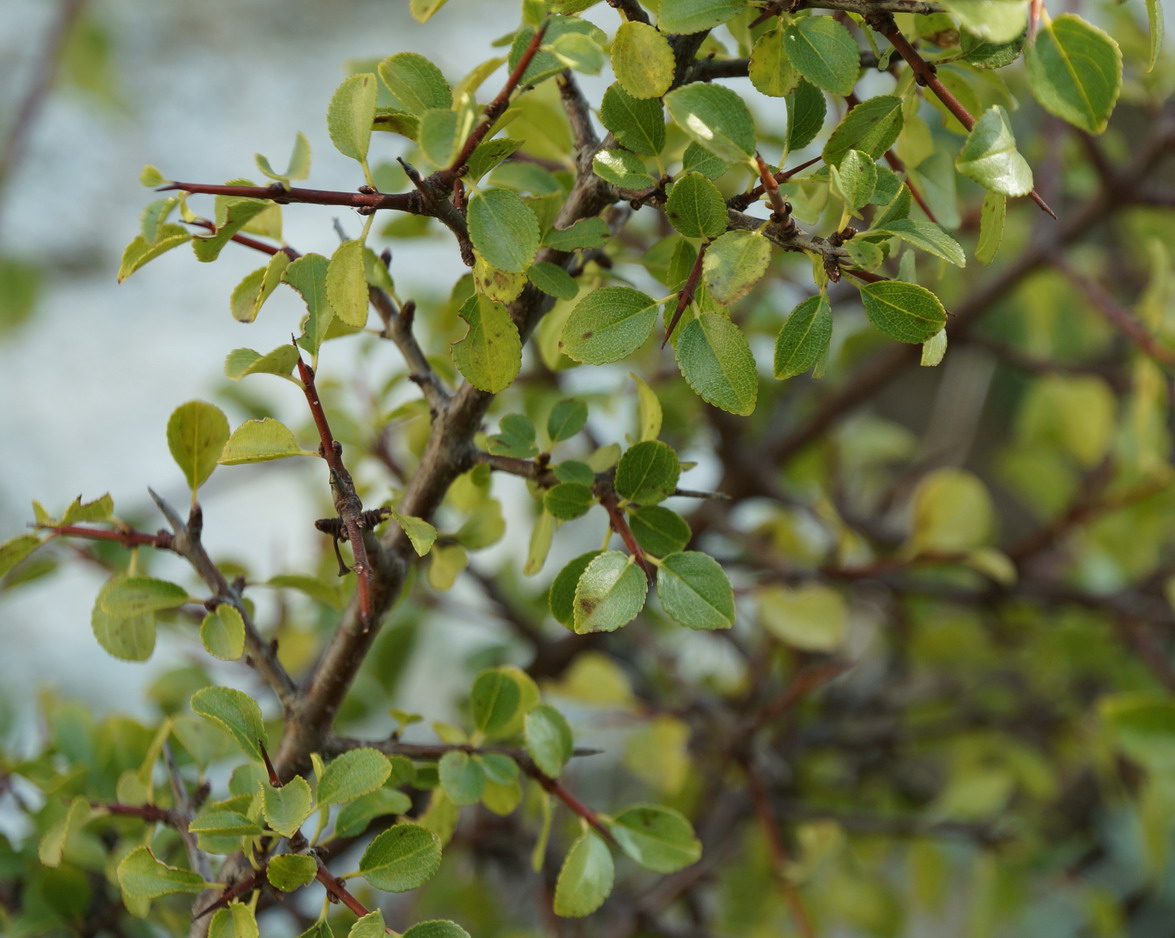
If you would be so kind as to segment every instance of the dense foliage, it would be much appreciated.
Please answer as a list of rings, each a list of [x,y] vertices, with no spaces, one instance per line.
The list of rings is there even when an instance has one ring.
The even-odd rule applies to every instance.
[[[6,935],[200,935],[611,936],[1009,934],[1148,936],[1169,933],[1175,769],[1170,381],[1175,354],[1171,283],[1175,71],[1162,55],[1162,10],[1156,0],[1058,14],[1012,0],[608,0],[522,0],[520,22],[467,75],[449,74],[415,51],[353,65],[325,115],[334,146],[355,161],[356,192],[309,190],[310,146],[300,134],[285,170],[258,155],[263,181],[182,182],[149,165],[141,181],[161,191],[123,255],[120,280],[185,244],[206,264],[226,251],[257,252],[264,262],[231,292],[230,315],[248,324],[287,286],[305,302],[290,345],[225,350],[229,380],[280,384],[307,407],[301,427],[255,412],[233,427],[219,405],[194,399],[174,409],[165,440],[193,496],[183,511],[152,493],[167,528],[120,519],[109,496],[35,510],[33,529],[0,545],[5,589],[34,578],[64,545],[110,573],[92,608],[93,641],[119,660],[150,659],[159,629],[188,636],[200,659],[159,679],[152,725],[48,699],[43,750],[0,762],[0,805],[25,817],[26,836],[0,839],[0,919]],[[199,490],[213,473],[286,458],[315,460],[321,564],[264,579],[205,550]],[[491,649],[444,665],[463,674],[462,720],[442,723],[409,688],[422,636],[458,614],[494,633]],[[284,204],[352,207],[330,254],[298,251],[281,238]],[[425,242],[445,243],[466,271],[430,296],[405,296],[396,278]],[[373,389],[315,377],[390,344],[399,356]],[[413,15],[450,30],[476,3],[411,0]],[[155,569],[161,553],[183,557],[191,575],[173,582]]]

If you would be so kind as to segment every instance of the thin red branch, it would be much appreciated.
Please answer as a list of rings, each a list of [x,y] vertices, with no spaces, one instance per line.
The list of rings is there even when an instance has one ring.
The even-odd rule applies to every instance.
[[[315,877],[324,887],[331,897],[344,905],[357,916],[361,918],[369,914],[371,910],[367,909],[346,887],[344,881],[332,875],[320,859]]]
[[[655,578],[652,567],[642,549],[632,533],[614,492],[610,490],[600,496],[600,503],[607,510],[612,529],[619,534],[635,561],[645,574],[648,581],[652,583]]]
[[[693,300],[702,274],[703,264],[708,242],[702,241],[689,275],[679,295],[676,309],[666,329],[661,346],[663,348],[669,340],[684,311]]]
[[[351,542],[358,588],[359,614],[365,630],[372,629],[371,583],[373,572],[363,535],[365,524],[362,503],[356,491],[352,477],[342,461],[342,445],[333,437],[315,385],[313,368],[304,361],[299,353],[297,364],[305,396],[321,440],[320,451],[330,470],[332,492],[336,509]]]
[[[772,861],[773,869],[799,933],[805,938],[816,938],[810,917],[795,884],[789,875],[790,856],[781,836],[779,822],[772,807],[769,795],[761,777],[753,765],[748,762],[745,767],[754,809],[768,846]]]
[[[96,810],[100,810],[112,815],[133,817],[137,817],[146,821],[166,824],[178,827],[180,822],[173,812],[154,805],[131,805],[120,803],[113,803],[91,802],[91,807]]]
[[[198,920],[221,908],[226,907],[231,901],[260,887],[266,878],[266,870],[267,862],[263,860],[259,868],[253,871],[246,877],[223,891],[217,899],[209,905],[193,915],[194,920]]]
[[[537,53],[547,30],[550,20],[546,19],[535,32],[500,93],[485,107],[483,121],[472,131],[447,171],[451,174],[459,174],[476,148],[486,137],[507,107],[510,97]]]
[[[286,253],[292,261],[302,256],[299,252],[288,246],[278,246],[265,243],[249,236],[237,233],[232,236],[231,240],[242,245],[272,256],[280,252]],[[207,219],[194,219],[187,223],[204,228],[213,232],[217,230],[215,224]]]
[[[877,17],[873,24],[875,29],[882,33],[914,71],[919,84],[928,87],[968,132],[972,129],[976,120],[945,86],[937,76],[935,67],[924,59],[897,28],[892,17]],[[1054,218],[1057,216],[1034,188],[1028,195],[1041,209]]]
[[[609,843],[618,845],[610,830],[606,827],[595,812],[577,798],[560,782],[550,778],[544,774],[532,763],[525,763],[521,766],[525,772],[534,779],[547,791],[558,799],[574,813],[583,819]]]
[[[267,200],[282,204],[312,204],[346,206],[371,211],[386,209],[403,211],[415,214],[425,214],[419,195],[415,192],[392,194],[369,191],[352,192],[310,189],[294,187],[286,188],[279,184],[271,186],[247,186],[207,184],[173,181],[156,191],[169,191],[178,190],[196,194],[220,195]]]
[[[42,529],[50,531],[55,535],[113,542],[129,547],[149,546],[159,549],[174,550],[174,538],[171,533],[162,530],[154,534],[133,530],[110,530],[68,525],[42,525]]]

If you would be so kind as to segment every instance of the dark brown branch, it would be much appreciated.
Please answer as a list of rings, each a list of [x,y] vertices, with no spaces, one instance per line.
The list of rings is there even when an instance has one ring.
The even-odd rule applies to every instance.
[[[362,502],[357,493],[351,476],[342,460],[342,445],[334,439],[315,385],[313,368],[298,355],[297,365],[305,396],[321,440],[319,451],[330,469],[330,485],[336,510],[344,525],[351,543],[354,559],[353,569],[357,579],[359,614],[365,629],[372,629],[371,583],[373,571],[364,537],[365,521]]]
[[[381,288],[369,287],[369,298],[384,324],[382,335],[395,343],[408,366],[410,379],[419,386],[434,416],[447,408],[452,394],[433,369],[415,337],[413,330],[415,303],[410,299],[398,310],[390,294]]]
[[[475,462],[488,465],[494,470],[528,479],[546,488],[554,486],[559,481],[547,463],[542,463],[538,460],[524,459],[495,454],[477,450],[473,456]]]
[[[639,22],[646,24],[650,24],[650,20],[648,14],[639,4],[636,0],[607,0],[608,4],[622,14],[625,20]]]
[[[744,765],[754,810],[767,843],[772,862],[772,867],[799,933],[806,938],[814,938],[815,934],[810,917],[795,884],[791,879],[789,873],[791,858],[780,833],[778,821],[765,785],[755,765],[749,761]]]
[[[345,881],[332,875],[320,859],[319,859],[315,878],[321,883],[332,898],[344,905],[357,916],[361,918],[372,913],[346,888]],[[388,934],[392,933],[390,928],[387,928]]]
[[[599,139],[592,122],[590,104],[585,97],[571,70],[565,70],[557,79],[562,105],[569,122],[576,147],[580,152],[593,151],[599,146]]]

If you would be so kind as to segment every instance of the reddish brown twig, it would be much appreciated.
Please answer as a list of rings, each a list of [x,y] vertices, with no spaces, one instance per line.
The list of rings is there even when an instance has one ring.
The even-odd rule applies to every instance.
[[[766,185],[762,183],[747,192],[738,194],[727,200],[728,206],[742,212],[766,193]],[[774,173],[772,177],[776,184],[786,183],[789,179],[806,169],[822,161],[822,156],[816,156],[789,170]]]
[[[267,244],[251,237],[237,233],[232,236],[231,240],[242,245],[267,254],[271,256],[280,252],[288,255],[292,261],[302,256],[299,252],[288,246],[280,246]],[[204,228],[213,232],[217,230],[214,223],[206,219],[192,219],[188,224]]]
[[[324,887],[333,900],[340,902],[360,918],[371,913],[346,887],[345,881],[332,875],[320,859],[315,877]]]
[[[319,451],[330,468],[330,482],[335,506],[351,542],[354,559],[353,569],[357,578],[359,611],[364,630],[370,630],[372,626],[371,583],[373,573],[363,535],[365,524],[362,502],[355,489],[354,482],[341,457],[342,445],[333,437],[315,385],[313,368],[303,360],[299,352],[297,366],[305,396],[321,440]]]
[[[500,92],[484,109],[482,122],[472,131],[446,173],[456,175],[466,164],[476,147],[483,141],[507,107],[510,98],[540,47],[550,22],[547,18],[535,32],[515,67]]]
[[[386,209],[396,210],[417,214],[426,214],[419,194],[414,192],[391,194],[369,191],[370,187],[364,187],[364,191],[353,192],[311,189],[294,187],[286,188],[278,184],[263,187],[257,186],[219,185],[173,181],[156,191],[180,190],[195,194],[208,194],[267,200],[282,204],[312,204],[346,206],[371,211]]]
[[[637,564],[645,574],[648,581],[652,583],[655,577],[652,566],[649,562],[643,550],[635,538],[628,524],[623,511],[620,507],[616,494],[610,489],[599,496],[600,504],[607,510],[612,529],[619,535]]]
[[[260,887],[266,878],[267,861],[261,859],[259,868],[243,879],[223,891],[217,899],[205,908],[194,914],[194,920],[198,920],[221,908],[226,907],[230,902],[239,897],[247,894]]]
[[[100,810],[112,815],[132,817],[137,817],[143,820],[155,823],[162,823],[177,827],[180,826],[178,819],[173,812],[154,805],[131,805],[120,803],[113,803],[91,802],[91,807],[96,810]]]
[[[129,547],[149,546],[159,549],[174,550],[174,536],[169,532],[162,530],[154,534],[132,530],[110,530],[68,525],[38,525],[41,529],[50,531],[55,535],[113,542]]]
[[[528,775],[536,780],[544,789],[557,798],[574,813],[585,821],[608,842],[618,846],[616,841],[610,830],[606,827],[595,812],[577,798],[560,782],[550,778],[544,774],[532,763],[528,761],[522,764],[522,768]]]
[[[677,307],[667,327],[661,345],[662,349],[666,345],[685,310],[693,300],[701,277],[705,253],[709,242],[703,241],[700,246],[689,275],[678,297]]]
[[[915,73],[918,83],[929,88],[968,132],[974,127],[975,119],[945,86],[937,76],[935,67],[924,59],[897,28],[891,16],[877,17],[871,25],[889,41]],[[1028,195],[1041,209],[1054,218],[1057,216],[1034,188]]]
[[[750,790],[753,806],[771,856],[773,869],[798,930],[804,938],[814,938],[815,934],[810,918],[798,890],[789,875],[790,856],[780,834],[780,827],[764,782],[753,764],[748,760],[744,767]]]

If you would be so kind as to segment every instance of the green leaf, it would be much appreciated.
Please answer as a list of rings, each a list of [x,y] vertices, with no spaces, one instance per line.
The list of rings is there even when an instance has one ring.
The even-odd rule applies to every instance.
[[[683,550],[691,538],[692,534],[688,523],[678,514],[662,506],[646,505],[629,512],[628,520],[632,532],[637,541],[646,552],[655,556],[662,557]]]
[[[647,581],[643,572],[625,553],[618,551],[606,551],[594,557],[586,566],[576,584],[572,609],[572,626],[574,631],[580,634],[597,631],[613,631],[630,622],[643,608],[647,593]]]
[[[210,686],[197,691],[191,698],[191,707],[194,712],[216,724],[229,733],[248,754],[258,760],[262,759],[258,742],[267,738],[260,708],[255,700],[243,692],[223,686]]]
[[[294,147],[285,172],[279,174],[273,170],[267,158],[260,154],[255,154],[255,160],[261,172],[268,178],[283,182],[306,179],[309,175],[311,162],[311,151],[308,139],[303,133],[297,132]]]
[[[430,19],[440,8],[444,6],[447,0],[410,0],[410,11],[413,17],[419,22],[423,23]]]
[[[221,452],[229,437],[229,428],[227,419],[221,410],[213,405],[200,401],[190,401],[173,411],[167,424],[167,441],[172,456],[183,472],[193,493],[206,481],[216,467]]]
[[[611,826],[611,831],[621,849],[644,868],[660,873],[670,873],[693,864],[701,857],[701,844],[687,819],[677,811],[660,805],[644,804],[631,807],[616,816]]]
[[[387,938],[387,928],[382,912],[377,909],[358,919],[351,927],[348,933],[348,938]]]
[[[124,250],[117,276],[117,282],[122,283],[133,273],[150,261],[179,246],[193,239],[188,229],[180,225],[168,224],[161,227],[156,243],[148,243],[141,235],[134,238]]]
[[[99,604],[95,604],[91,617],[91,627],[96,640],[107,653],[118,659],[128,661],[146,661],[152,656],[156,640],[156,624],[154,614],[149,612],[125,616],[115,616],[105,611]]]
[[[557,879],[553,905],[556,914],[563,917],[584,917],[597,910],[612,891],[614,876],[614,864],[609,848],[598,835],[591,831],[585,831],[573,844],[565,859]]]
[[[548,604],[554,618],[569,629],[573,627],[574,619],[574,602],[576,589],[579,579],[592,561],[603,553],[602,551],[591,551],[580,555],[565,565],[556,576],[551,585],[548,596]]]
[[[581,219],[567,229],[552,229],[547,232],[543,240],[543,245],[559,251],[567,252],[582,248],[594,248],[601,247],[610,235],[608,227],[602,218],[594,217],[587,219]]]
[[[113,512],[113,501],[110,495],[107,493],[99,498],[87,503],[82,503],[80,496],[76,497],[66,509],[59,523],[63,526],[89,522],[102,522],[110,520]]]
[[[573,520],[585,514],[594,505],[596,500],[591,488],[587,485],[576,482],[566,482],[555,485],[545,493],[543,501],[546,510],[553,516],[562,521]]]
[[[1051,113],[1092,134],[1099,134],[1104,131],[1121,89],[1122,77],[1122,53],[1114,39],[1074,14],[1062,14],[1050,23],[1042,24],[1033,43],[1028,46],[1026,57],[1031,89],[1041,106]]]
[[[189,823],[189,832],[214,836],[251,836],[262,833],[263,829],[260,824],[239,812],[224,810],[203,810]]]
[[[0,579],[4,576],[42,544],[42,540],[36,534],[26,534],[14,537],[0,545]]]
[[[690,387],[705,401],[728,412],[744,416],[753,413],[757,399],[758,381],[754,360],[745,336],[730,320],[713,313],[704,313],[681,329],[676,351],[679,369]]]
[[[640,291],[627,287],[612,286],[598,289],[584,297],[576,306],[570,315],[564,328],[561,348],[571,359],[590,364],[602,364],[619,360],[633,353],[647,340],[657,316],[657,302]]]
[[[446,920],[430,920],[415,924],[404,933],[403,938],[470,938],[469,933],[452,921]]]
[[[523,146],[524,141],[510,138],[497,138],[483,142],[477,147],[471,155],[468,161],[468,172],[466,178],[476,181]]]
[[[310,354],[316,354],[334,318],[334,310],[327,297],[326,277],[329,266],[328,258],[315,253],[309,253],[289,264],[284,273],[284,280],[301,295],[308,309],[309,317],[305,324],[305,338],[299,342]]]
[[[812,142],[822,129],[827,111],[827,106],[823,93],[812,84],[804,80],[800,80],[795,90],[787,97],[788,127],[788,149],[793,150],[801,149]]]
[[[754,121],[746,104],[736,92],[723,86],[696,81],[678,88],[666,95],[664,101],[672,119],[690,138],[716,157],[731,163],[746,162],[754,155],[756,143]]]
[[[596,75],[602,70],[604,61],[603,49],[591,36],[576,32],[568,32],[555,37],[548,48],[565,67],[587,74]]]
[[[726,203],[716,186],[704,176],[698,173],[687,173],[676,182],[670,191],[665,207],[667,217],[676,230],[685,237],[696,238],[716,238],[725,231],[728,220]]]
[[[918,285],[895,280],[859,284],[863,304],[869,319],[882,332],[899,341],[918,344],[930,338],[944,326],[946,321],[946,311],[937,297],[927,289]]]
[[[541,705],[532,709],[525,717],[525,743],[527,751],[538,767],[549,778],[556,779],[573,753],[573,735],[570,727],[561,712],[549,706]]]
[[[838,165],[851,150],[863,151],[875,160],[883,156],[895,143],[904,123],[901,98],[891,95],[882,95],[865,100],[848,111],[831,135],[823,150],[823,160],[830,165]]]
[[[411,799],[403,792],[386,788],[385,787],[348,803],[341,808],[335,820],[335,837],[352,837],[363,833],[375,818],[405,814],[411,810]]]
[[[265,267],[251,272],[234,289],[230,298],[230,307],[234,319],[240,322],[249,323],[255,321],[263,304],[283,280],[285,271],[291,262],[290,257],[285,251],[278,251],[271,258]]]
[[[412,52],[403,52],[384,59],[378,66],[379,76],[398,102],[407,110],[418,117],[431,109],[451,109],[453,102],[452,92],[443,74],[437,66],[425,56]]]
[[[940,226],[932,222],[917,219],[907,218],[890,221],[877,233],[886,232],[924,251],[960,267],[966,267],[965,255],[961,245]]]
[[[300,447],[292,432],[283,424],[271,417],[258,420],[249,420],[239,426],[225,444],[218,461],[224,465],[237,465],[278,459],[294,456],[316,456],[317,454]]]
[[[369,294],[365,271],[363,242],[359,240],[350,240],[341,243],[330,259],[326,273],[326,294],[336,316],[347,325],[357,329],[365,326],[368,315]]]
[[[781,330],[776,342],[773,374],[778,379],[784,379],[801,374],[817,365],[827,350],[832,335],[832,317],[830,304],[825,294],[819,294],[803,301],[790,313]]]
[[[1147,13],[1149,32],[1150,47],[1147,72],[1152,72],[1163,47],[1164,33],[1164,8],[1160,0],[1146,0],[1145,4]]]
[[[764,275],[770,262],[771,252],[770,244],[764,236],[756,232],[737,230],[724,233],[709,246],[703,261],[703,279],[712,299],[722,305],[732,304],[746,295]]]
[[[982,69],[995,69],[1002,68],[1012,63],[1023,52],[1024,38],[1020,33],[1013,39],[1006,42],[995,43],[980,37],[964,28],[960,32],[960,48],[968,65]]]
[[[695,551],[683,551],[666,556],[658,566],[657,583],[658,595],[662,608],[679,623],[693,629],[725,629],[733,626],[735,614],[733,590],[729,580],[719,564],[709,555]]]
[[[371,885],[380,890],[391,892],[405,892],[416,888],[431,879],[439,867],[441,858],[441,842],[435,833],[418,824],[406,823],[396,825],[381,833],[370,843],[360,862],[360,872]]]
[[[139,181],[140,185],[150,188],[157,188],[167,181],[162,175],[158,168],[152,165],[148,164],[143,167],[140,174]]]
[[[658,16],[658,26],[664,33],[691,34],[711,29],[728,21],[746,9],[745,0],[661,0]]]
[[[289,375],[298,359],[298,350],[293,344],[285,344],[264,355],[248,348],[239,348],[230,352],[225,361],[225,376],[233,380],[238,380],[250,374],[265,374]]]
[[[494,393],[501,391],[510,385],[520,370],[522,349],[518,331],[506,307],[500,303],[475,294],[460,308],[459,315],[470,325],[466,336],[452,346],[453,361],[465,378],[477,388]]]
[[[762,94],[775,97],[785,97],[794,90],[800,77],[787,55],[785,32],[777,27],[765,33],[755,42],[749,61],[748,76],[756,89]]]
[[[416,554],[421,557],[427,555],[436,541],[438,533],[435,527],[430,523],[418,517],[401,514],[393,510],[390,515],[400,526],[409,540]]]
[[[233,606],[227,603],[220,603],[214,611],[208,613],[203,619],[200,630],[200,638],[205,649],[214,657],[224,660],[238,660],[244,652],[245,626],[240,612]]]
[[[313,810],[313,796],[308,782],[298,774],[277,789],[268,784],[263,787],[263,815],[269,827],[283,836],[290,837],[296,833]]]
[[[551,262],[545,261],[532,265],[527,272],[527,277],[533,285],[546,294],[565,300],[573,300],[578,294],[579,288],[576,282],[564,268]]]
[[[38,858],[45,867],[56,868],[60,866],[66,846],[72,836],[92,819],[94,812],[86,798],[78,796],[71,800],[64,816],[45,833],[38,846]]]
[[[698,172],[710,179],[717,179],[730,169],[729,163],[715,156],[695,142],[691,140],[682,156],[682,166],[683,172]]]
[[[228,203],[224,221],[219,224],[215,232],[207,236],[193,237],[191,240],[194,254],[199,262],[208,263],[216,260],[223,249],[235,235],[251,220],[272,206],[268,201],[249,199],[236,199]]]
[[[131,617],[179,607],[190,601],[186,591],[176,584],[163,580],[140,576],[117,576],[107,581],[98,595],[98,604],[105,613],[117,617]]]
[[[831,653],[838,650],[843,644],[847,627],[848,611],[844,601],[834,590],[820,584],[811,584],[792,589],[781,587],[766,587],[758,592],[760,620],[767,631],[790,646],[806,651]]]
[[[1154,771],[1169,776],[1175,769],[1175,702],[1153,694],[1135,692],[1114,694],[1102,697],[1098,702],[1099,715],[1110,730],[1114,743],[1128,758]]]
[[[843,158],[839,165],[828,165],[833,194],[841,200],[849,212],[854,213],[869,201],[875,188],[878,173],[877,167],[868,155],[858,150],[851,150]]]
[[[996,105],[984,112],[973,127],[955,162],[958,171],[993,192],[1013,196],[1025,195],[1033,189],[1033,176],[1031,168],[1018,151],[1006,113],[1002,107]]]
[[[548,416],[547,425],[547,434],[552,444],[571,438],[580,432],[586,424],[588,413],[587,405],[580,399],[565,399],[556,403]]]
[[[655,27],[636,21],[628,21],[621,24],[615,33],[610,53],[613,70],[621,86],[634,99],[659,98],[669,90],[674,76],[676,61],[668,40]]]
[[[525,679],[516,668],[496,668],[480,672],[472,685],[470,697],[470,714],[475,727],[491,740],[507,738],[517,733],[521,726],[526,708],[533,703],[533,699],[537,691],[531,688],[529,678]]]
[[[464,138],[460,133],[460,115],[448,108],[427,110],[420,118],[417,135],[417,141],[427,160],[438,168],[447,168],[456,157]]]
[[[624,498],[642,504],[654,504],[663,500],[675,491],[680,474],[680,466],[677,455],[671,447],[661,441],[643,441],[635,444],[622,455],[616,469],[614,483],[616,492]]]
[[[117,868],[117,878],[124,895],[135,900],[149,900],[177,892],[196,893],[203,891],[205,885],[201,876],[194,872],[175,868],[163,863],[156,858],[148,847],[142,846],[133,850],[122,859]]]
[[[593,159],[593,170],[598,177],[611,184],[625,190],[643,190],[652,185],[653,179],[647,171],[641,158],[636,154],[624,149],[606,149],[598,152]]]
[[[598,47],[606,44],[607,39],[603,31],[587,20],[557,15],[550,20],[542,45],[523,74],[520,86],[534,85],[557,74],[567,68],[567,62],[554,53],[552,48],[564,35],[575,33],[589,37]],[[508,57],[508,64],[510,71],[516,67],[535,32],[535,26],[527,25],[516,32]]]
[[[1001,193],[989,191],[985,195],[981,212],[979,240],[975,250],[976,258],[986,265],[993,260],[1001,244],[1006,210],[1006,196]]]
[[[317,789],[317,802],[320,807],[351,802],[380,788],[388,779],[391,774],[391,766],[386,756],[376,750],[368,748],[358,748],[347,752],[334,759],[328,764],[318,780]]]
[[[858,47],[848,29],[829,15],[811,15],[798,18],[785,31],[786,54],[798,72],[811,84],[828,92],[842,96],[852,93],[857,81],[860,65]]]
[[[365,164],[371,135],[377,97],[377,80],[375,74],[366,72],[350,76],[342,82],[335,91],[328,106],[327,117],[328,130],[333,144],[343,155]]]
[[[976,36],[993,43],[1009,42],[1019,37],[1026,27],[1028,9],[1026,4],[1012,0],[943,0],[942,6],[959,20],[960,24]]]
[[[462,751],[451,751],[444,754],[438,763],[438,772],[441,785],[446,795],[455,805],[464,806],[473,804],[480,800],[485,789],[486,782],[485,773],[479,760]]]
[[[512,273],[523,273],[532,263],[539,244],[539,227],[535,214],[519,195],[507,189],[491,189],[480,193],[470,200],[468,211],[469,234],[476,251],[493,267]]]
[[[281,854],[271,858],[266,867],[266,876],[272,886],[282,892],[291,892],[308,884],[316,878],[317,870],[317,860],[311,856],[291,854]]]
[[[959,469],[943,468],[929,473],[920,481],[913,497],[913,526],[909,546],[914,553],[962,553],[980,545],[988,536],[993,522],[994,509],[991,497],[982,481],[971,473]]]
[[[208,929],[208,938],[259,938],[259,930],[253,909],[237,899],[225,907],[217,910],[213,916]]]

